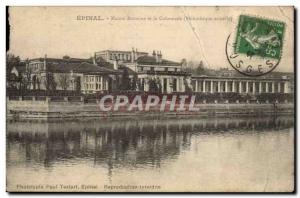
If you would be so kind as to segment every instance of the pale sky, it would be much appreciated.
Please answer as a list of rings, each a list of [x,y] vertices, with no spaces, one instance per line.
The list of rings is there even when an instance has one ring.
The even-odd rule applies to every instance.
[[[225,53],[225,48],[226,40],[229,34],[235,34],[238,23],[238,17],[242,14],[254,16],[281,21],[286,23],[282,59],[276,70],[292,72],[294,66],[293,43],[294,45],[293,30],[293,7],[11,7],[9,11],[11,28],[10,43],[10,52],[21,57],[22,59],[29,58],[43,57],[45,53],[49,57],[60,58],[64,55],[69,55],[70,57],[85,58],[92,56],[94,52],[108,49],[115,50],[129,50],[133,47],[151,54],[153,50],[162,50],[163,58],[175,61],[179,61],[184,58],[188,60],[197,61],[203,60],[206,66],[213,68],[227,67],[231,68],[227,61]],[[105,20],[77,20],[77,16],[95,16]],[[197,20],[181,20],[186,16],[197,18]],[[112,20],[112,17],[120,19],[125,18],[125,20]],[[128,20],[129,17],[135,20]]]

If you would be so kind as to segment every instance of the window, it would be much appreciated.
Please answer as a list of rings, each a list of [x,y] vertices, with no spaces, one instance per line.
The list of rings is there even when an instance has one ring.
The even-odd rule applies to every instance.
[[[275,93],[278,93],[278,89],[279,85],[278,83],[275,83],[274,90]]]
[[[165,77],[163,80],[163,91],[166,92],[167,90],[167,79]]]
[[[236,84],[236,92],[239,92],[240,88],[240,83],[238,82],[236,82],[235,86]]]
[[[258,89],[260,89],[259,82],[255,82],[255,91],[257,94],[260,90]]]
[[[177,90],[177,79],[173,79],[173,91],[176,92]]]
[[[261,92],[265,93],[266,91],[266,82],[262,82],[262,91]]]
[[[284,93],[285,89],[284,91],[284,84],[286,83],[282,82],[280,84],[280,93]]]
[[[272,91],[273,86],[272,88],[272,83],[270,82],[268,82],[268,92],[272,92],[273,90]]]

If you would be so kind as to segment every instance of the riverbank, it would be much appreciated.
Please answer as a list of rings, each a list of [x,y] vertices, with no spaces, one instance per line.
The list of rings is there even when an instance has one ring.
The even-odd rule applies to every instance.
[[[210,103],[195,104],[193,105],[200,110],[197,111],[159,111],[159,108],[154,107],[148,111],[100,111],[99,104],[97,103],[86,103],[82,101],[76,101],[74,102],[70,101],[28,100],[11,100],[7,99],[7,118],[24,118],[37,119],[60,118],[70,118],[93,117],[105,118],[106,117],[141,117],[174,116],[201,115],[205,116],[228,115],[269,115],[273,114],[284,115],[294,115],[294,103],[278,103],[276,104],[270,103]]]

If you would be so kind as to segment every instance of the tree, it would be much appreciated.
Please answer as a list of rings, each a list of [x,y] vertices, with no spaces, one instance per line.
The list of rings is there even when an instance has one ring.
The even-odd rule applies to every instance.
[[[159,94],[160,93],[162,93],[162,86],[161,82],[159,78],[158,77],[156,81],[157,85]]]
[[[137,82],[138,84],[138,78],[136,74],[133,76],[133,78],[131,82],[130,89],[135,91],[135,89],[136,91],[138,87]]]
[[[46,88],[46,90],[56,90],[56,87],[57,85],[54,79],[54,77],[52,73],[48,73],[47,72],[46,77],[44,81],[44,85]]]
[[[200,61],[199,65],[197,67],[195,72],[198,74],[203,74],[203,73],[205,70],[205,65],[204,67],[203,61]]]
[[[122,76],[121,81],[121,83],[119,87],[121,90],[130,90],[131,86],[130,86],[131,84],[129,76],[129,73],[127,68],[125,68],[124,67]]]
[[[184,61],[185,66],[183,67],[183,71],[185,71],[191,73],[193,70],[194,66],[194,62],[192,61],[188,61],[188,63],[185,59],[181,60]]]
[[[26,70],[26,71],[23,78],[22,77],[23,83],[22,83],[23,85],[25,90],[29,90],[31,85],[31,81],[32,69],[28,67]]]
[[[70,56],[66,55],[62,57],[64,58],[62,59],[70,59]]]
[[[81,85],[80,78],[78,75],[75,79],[75,91],[79,93],[81,92]]]
[[[184,80],[185,92],[190,93],[192,92],[192,90],[190,86],[190,79],[184,78]]]
[[[187,61],[184,57],[181,61],[181,64],[183,68],[186,68],[187,66]]]
[[[20,57],[18,56],[12,55],[14,54],[7,53],[6,56],[6,77],[8,82],[10,79],[10,75],[11,71],[14,66],[18,66],[20,63]]]
[[[149,92],[158,93],[159,91],[159,86],[155,79],[149,79],[148,83],[149,85]]]
[[[64,73],[63,74],[59,74],[58,79],[58,81],[60,86],[63,90],[67,90],[68,86],[69,88],[70,82],[69,75]]]

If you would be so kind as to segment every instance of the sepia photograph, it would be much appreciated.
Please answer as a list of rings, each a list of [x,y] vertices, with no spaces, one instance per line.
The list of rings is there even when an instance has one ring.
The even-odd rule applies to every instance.
[[[35,192],[168,193],[178,192],[195,193],[295,193],[295,122],[296,84],[294,44],[295,10],[293,6],[108,6],[8,6],[6,10],[7,23],[6,86],[6,192]]]

